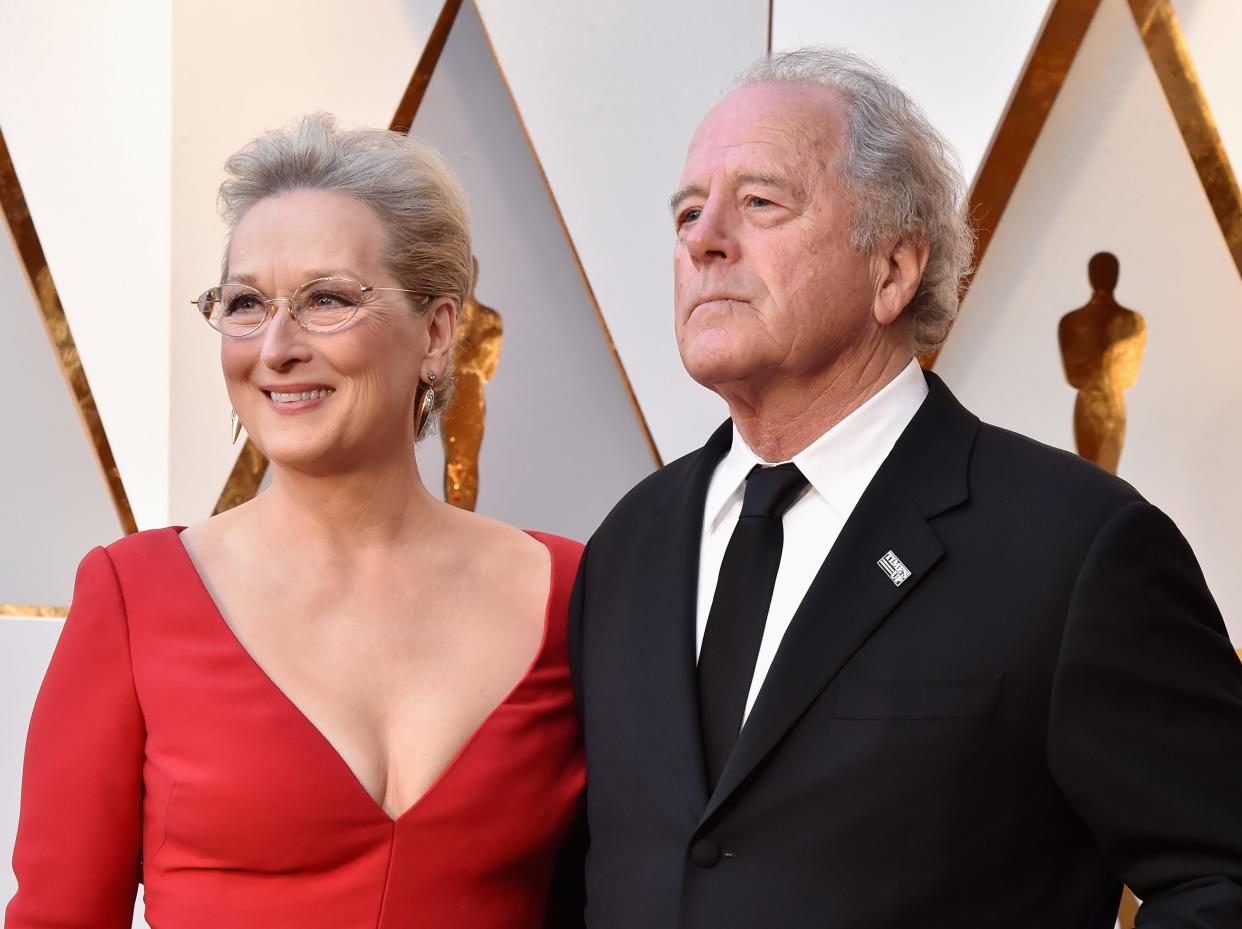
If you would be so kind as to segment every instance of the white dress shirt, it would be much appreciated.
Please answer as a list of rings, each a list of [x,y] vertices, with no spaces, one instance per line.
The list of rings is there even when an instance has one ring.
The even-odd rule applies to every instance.
[[[784,543],[775,585],[744,713],[749,714],[797,608],[861,496],[926,397],[928,389],[917,360],[913,361],[870,399],[791,459],[809,481],[809,487],[783,516]],[[701,648],[724,553],[741,512],[746,476],[755,465],[780,464],[761,460],[745,443],[735,425],[731,449],[716,467],[707,491],[701,545],[696,630],[696,654]]]

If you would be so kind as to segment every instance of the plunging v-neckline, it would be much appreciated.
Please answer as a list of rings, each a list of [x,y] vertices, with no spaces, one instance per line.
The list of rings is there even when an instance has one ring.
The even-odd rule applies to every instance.
[[[549,556],[549,575],[548,592],[545,599],[543,627],[539,644],[528,667],[500,702],[493,707],[474,730],[465,738],[451,759],[417,798],[397,815],[390,814],[366,787],[357,773],[324,732],[283,689],[251,653],[225,616],[193,558],[179,536],[185,527],[169,527],[174,543],[215,618],[243,659],[290,710],[301,724],[310,730],[344,771],[373,811],[395,826],[422,807],[459,765],[481,734],[524,687],[542,662],[549,640],[551,609],[555,585],[555,556],[551,547],[535,532],[525,531],[528,536],[543,545]]]

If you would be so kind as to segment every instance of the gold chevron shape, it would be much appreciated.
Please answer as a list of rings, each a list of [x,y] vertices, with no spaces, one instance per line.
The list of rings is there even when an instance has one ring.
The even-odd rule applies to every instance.
[[[4,138],[0,131],[0,205],[41,312],[42,319],[63,375],[72,395],[108,489],[119,521],[127,533],[136,532],[136,523],[84,369]]]
[[[546,195],[554,212],[603,336],[656,467],[663,463],[624,366],[621,360],[591,284],[544,169],[483,19],[479,17],[488,48],[520,125],[533,161],[540,175]],[[415,119],[462,4],[462,0],[449,0],[445,4],[390,124],[392,131],[408,132]],[[213,510],[214,515],[252,499],[258,492],[267,469],[268,462],[254,443],[247,439]]]
[[[998,127],[968,199],[978,234],[972,267],[978,269],[1014,191],[1101,0],[1056,0]],[[1242,196],[1170,0],[1127,0],[1143,42],[1236,266],[1242,274]],[[933,368],[938,352],[923,359],[924,368]],[[973,280],[973,271],[964,284],[963,299]]]
[[[0,206],[18,258],[29,284],[58,367],[67,386],[121,528],[127,533],[136,532],[136,524],[84,368],[13,163],[4,135],[0,131]],[[0,603],[0,616],[23,617],[52,617],[66,615],[64,607],[30,604]]]

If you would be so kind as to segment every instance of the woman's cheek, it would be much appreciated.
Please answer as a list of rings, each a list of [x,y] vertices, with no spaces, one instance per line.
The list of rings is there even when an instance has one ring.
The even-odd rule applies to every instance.
[[[252,352],[246,351],[248,347],[234,340],[222,339],[221,354],[221,367],[229,395],[235,406],[240,402],[253,364]]]

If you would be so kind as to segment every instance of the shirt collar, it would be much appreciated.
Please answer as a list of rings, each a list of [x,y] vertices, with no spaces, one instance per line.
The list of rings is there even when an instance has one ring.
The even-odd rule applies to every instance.
[[[915,359],[877,393],[792,458],[814,489],[843,519],[848,517],[877,471],[929,392],[918,361]],[[718,466],[710,485],[704,511],[709,525],[713,527],[718,523],[734,496],[742,492],[746,477],[754,466],[779,463],[764,461],[749,448],[734,425],[732,445]]]

